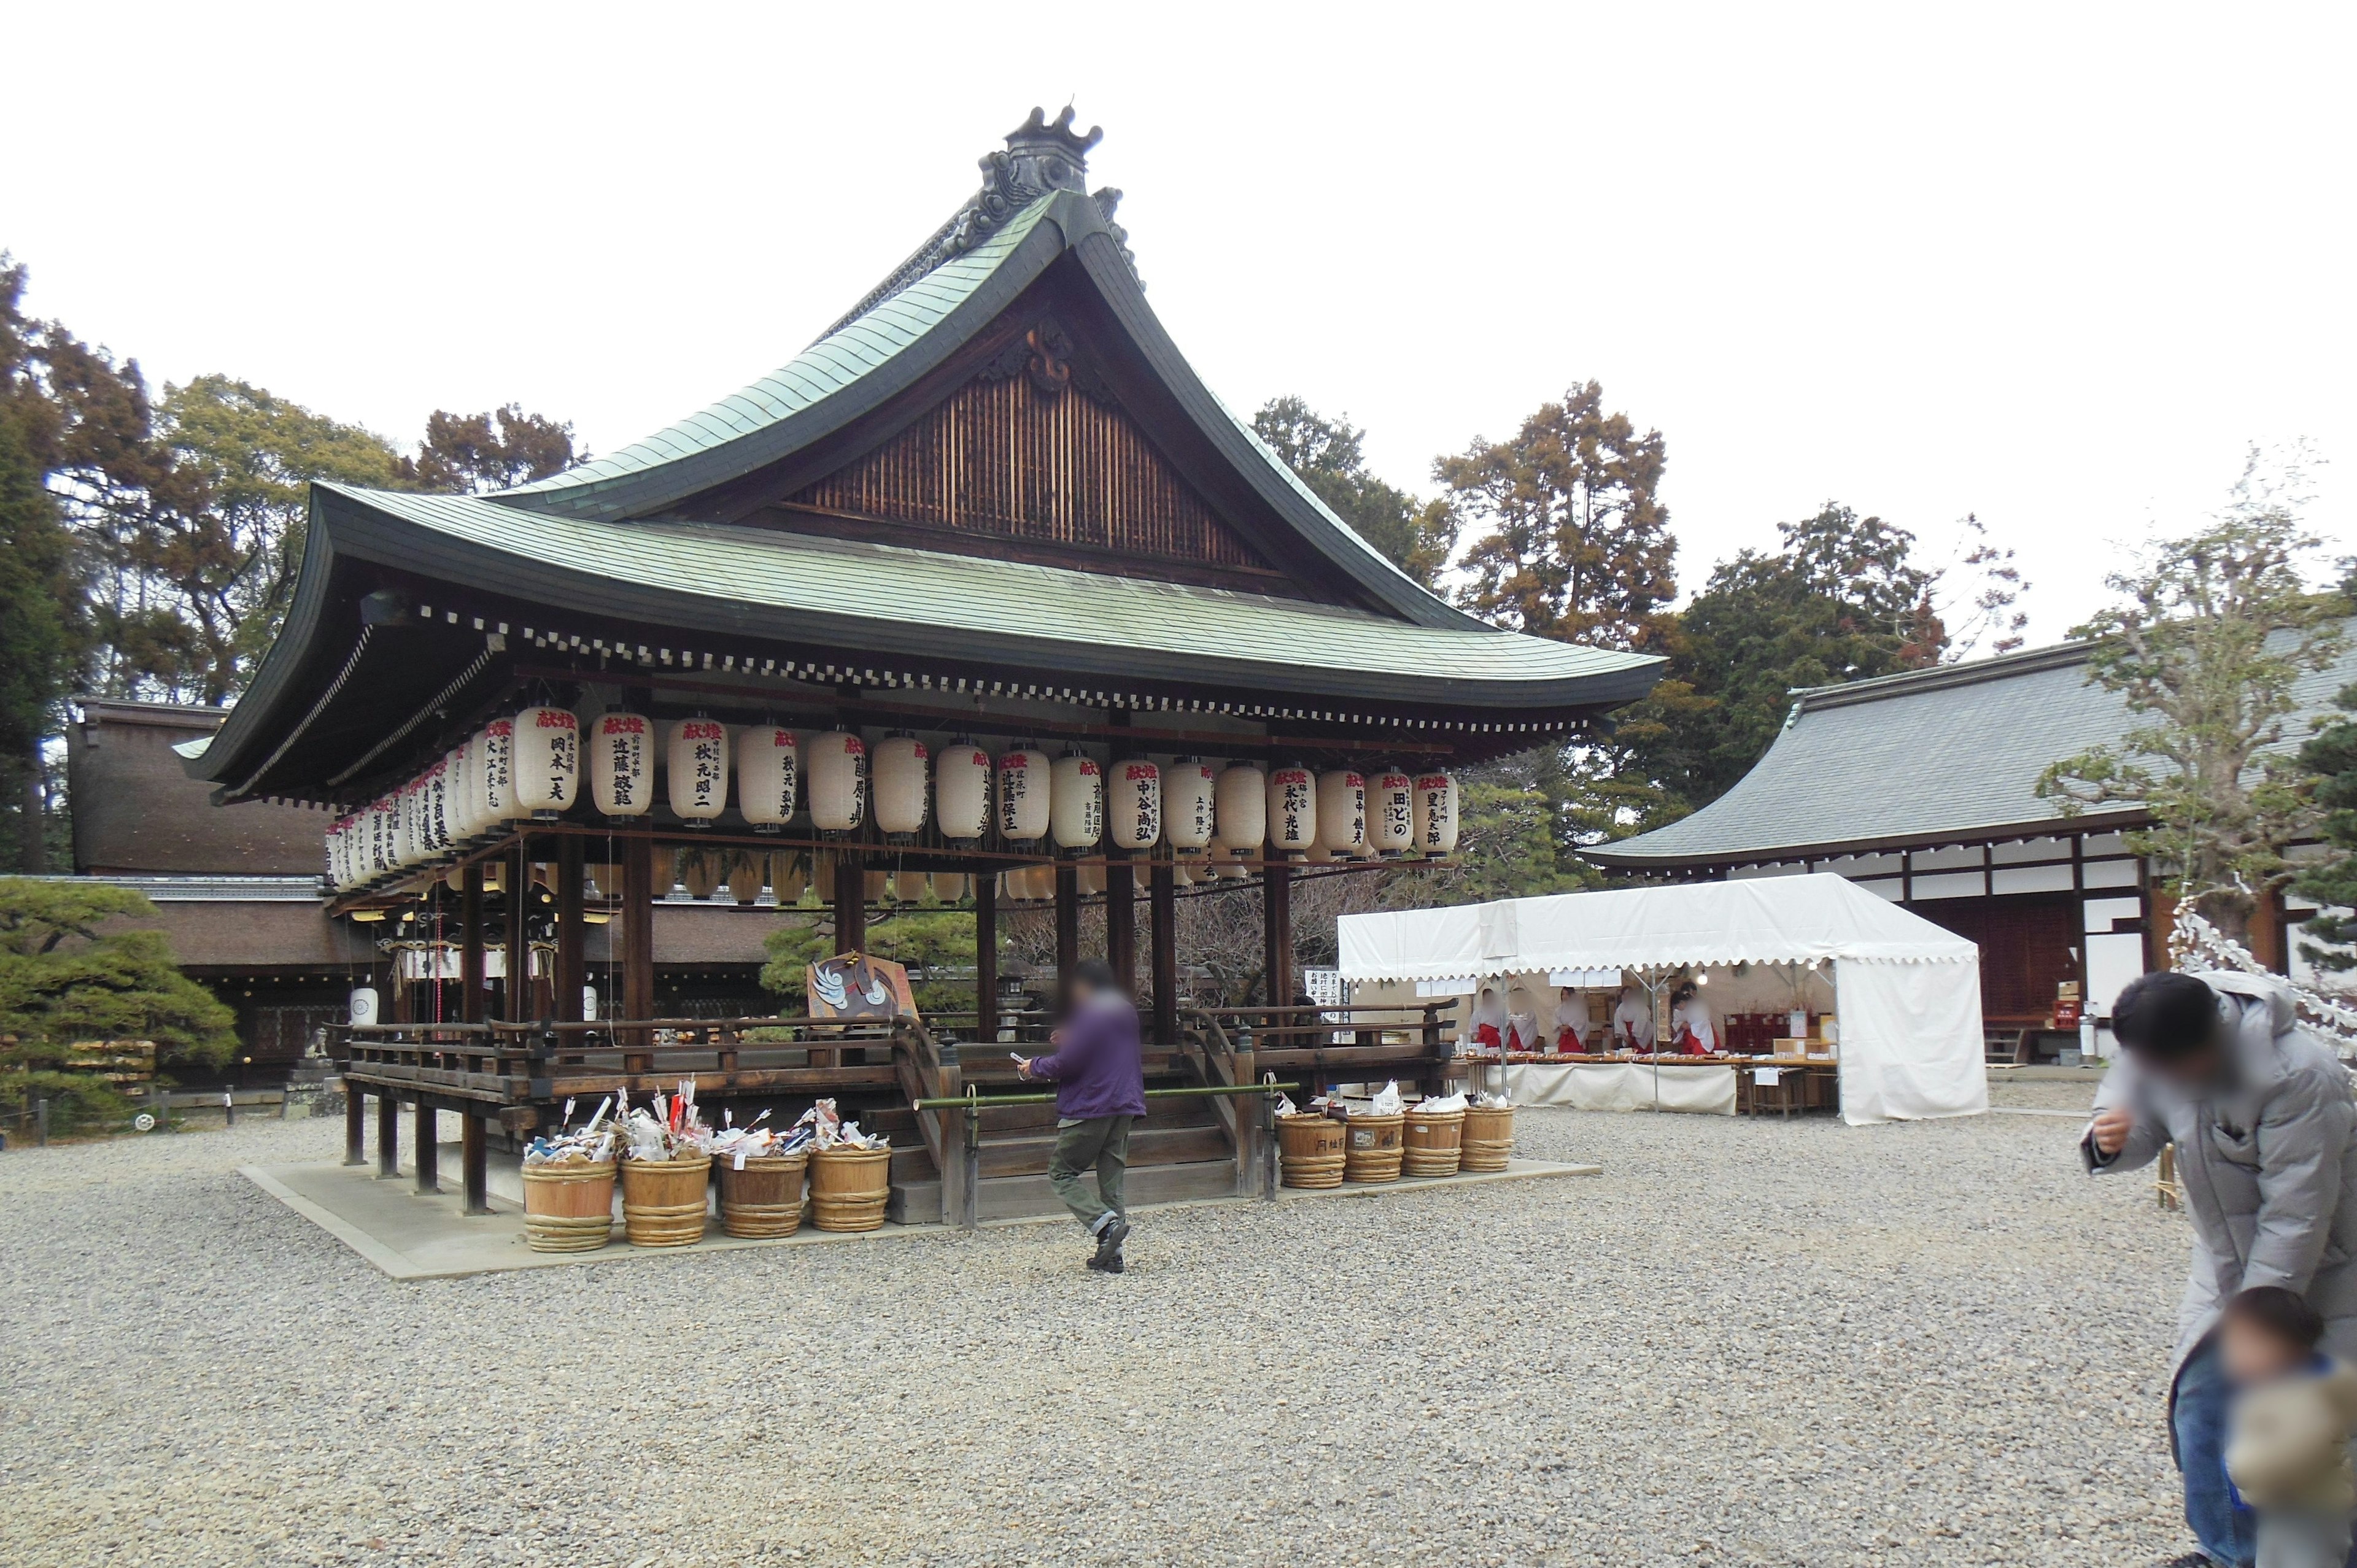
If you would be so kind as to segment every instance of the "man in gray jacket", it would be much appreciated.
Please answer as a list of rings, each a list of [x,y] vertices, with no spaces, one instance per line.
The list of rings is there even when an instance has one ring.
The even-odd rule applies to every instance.
[[[2357,1114],[2348,1074],[2329,1045],[2297,1026],[2292,997],[2280,981],[2243,973],[2163,973],[2142,976],[2125,988],[2113,1007],[2113,1030],[2126,1051],[2105,1076],[2081,1147],[2088,1169],[2099,1176],[2138,1169],[2173,1142],[2195,1237],[2190,1275],[2180,1310],[2169,1415],[2189,1520],[2202,1552],[2179,1562],[2245,1568],[2255,1560],[2251,1518],[2234,1508],[2222,1463],[2228,1393],[2211,1334],[2222,1303],[2244,1288],[2274,1284],[2302,1294],[2325,1320],[2324,1351],[2357,1363]]]

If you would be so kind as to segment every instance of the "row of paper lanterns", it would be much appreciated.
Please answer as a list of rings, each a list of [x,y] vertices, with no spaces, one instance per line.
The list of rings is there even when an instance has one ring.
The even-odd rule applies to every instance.
[[[671,723],[663,738],[668,805],[685,822],[712,822],[727,809],[733,772],[738,812],[758,831],[782,828],[803,805],[819,832],[857,832],[872,809],[877,829],[902,839],[922,831],[931,810],[949,842],[979,842],[995,826],[1001,840],[1077,853],[1093,849],[1214,851],[1248,858],[1263,849],[1305,860],[1454,852],[1458,835],[1458,787],[1448,774],[1214,764],[1185,757],[1166,768],[1141,757],[1103,763],[1076,749],[1054,757],[1027,742],[995,757],[963,736],[933,757],[916,736],[898,732],[869,749],[859,736],[841,730],[805,734],[768,725],[739,729],[700,716]],[[612,820],[645,815],[653,806],[654,719],[610,711],[585,726],[570,710],[539,705],[490,723],[407,783],[331,825],[327,833],[328,875],[340,888],[432,863],[507,822],[559,817],[577,801],[584,770],[594,809]]]

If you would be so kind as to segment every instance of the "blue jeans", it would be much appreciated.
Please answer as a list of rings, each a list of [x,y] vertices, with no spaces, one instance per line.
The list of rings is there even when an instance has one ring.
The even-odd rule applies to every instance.
[[[2203,1342],[2179,1371],[2173,1392],[2171,1414],[2178,1463],[2181,1473],[2187,1520],[2203,1552],[2215,1563],[2230,1568],[2251,1568],[2256,1559],[2254,1516],[2236,1508],[2230,1491],[2223,1461],[2231,1391],[2223,1373],[2214,1338]]]

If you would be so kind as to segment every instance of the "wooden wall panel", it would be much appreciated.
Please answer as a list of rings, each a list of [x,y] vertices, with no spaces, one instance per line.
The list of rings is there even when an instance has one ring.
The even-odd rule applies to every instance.
[[[882,521],[1248,570],[1269,570],[1261,554],[1225,523],[1174,473],[1139,428],[1121,411],[1070,388],[1050,394],[1020,374],[971,382],[907,431],[852,466],[809,487],[787,501],[791,506]]]

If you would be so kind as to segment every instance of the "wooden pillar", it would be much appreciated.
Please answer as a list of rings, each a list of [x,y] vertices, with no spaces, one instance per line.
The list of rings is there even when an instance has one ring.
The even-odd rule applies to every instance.
[[[1156,861],[1149,871],[1149,937],[1151,981],[1153,998],[1153,1031],[1156,1043],[1171,1046],[1178,1041],[1178,971],[1176,947],[1175,869],[1168,861]]]
[[[583,1019],[583,992],[586,980],[583,842],[579,837],[568,834],[560,840],[557,870],[556,908],[557,914],[553,1016],[561,1022],[577,1022]]]
[[[977,873],[974,886],[976,937],[975,964],[977,1024],[974,1038],[986,1045],[996,1041],[998,1034],[998,972],[996,937],[996,876],[991,873]]]
[[[1272,1009],[1286,1006],[1293,1001],[1294,945],[1290,914],[1291,867],[1284,862],[1272,860],[1264,869],[1265,939],[1265,962],[1268,1004]]]
[[[343,1164],[347,1166],[359,1166],[366,1164],[365,1141],[365,1095],[358,1087],[347,1081],[345,1088],[347,1101],[345,1112],[346,1155]]]
[[[483,1117],[470,1113],[462,1117],[462,1169],[465,1200],[464,1213],[469,1217],[492,1214],[488,1193],[487,1128]]]
[[[836,954],[864,952],[866,944],[866,869],[863,857],[855,850],[844,850],[836,854],[833,903]]]
[[[1060,1017],[1069,1005],[1069,989],[1071,974],[1079,961],[1079,893],[1077,867],[1070,862],[1060,862],[1054,868],[1054,922],[1056,950],[1056,973],[1055,1007]]]
[[[468,865],[463,873],[461,901],[462,995],[458,1016],[462,1022],[479,1023],[486,1017],[484,978],[483,866],[479,862]]]
[[[621,918],[624,923],[622,935],[620,1017],[626,1020],[646,1020],[654,1015],[653,919],[655,897],[652,841],[634,836],[621,841]],[[651,1071],[651,1058],[645,1055],[651,1042],[645,1031],[622,1031],[616,1039],[625,1047],[625,1071],[635,1072]]]
[[[414,1106],[414,1125],[415,1190],[421,1194],[438,1194],[438,1154],[436,1113],[422,1098]]]
[[[398,1176],[397,1152],[400,1106],[397,1100],[390,1095],[380,1094],[377,1101],[378,1175],[381,1179],[392,1179]]]
[[[1134,998],[1137,993],[1135,926],[1135,883],[1133,864],[1125,860],[1109,857],[1105,872],[1106,960],[1122,989]]]
[[[510,1022],[528,1022],[533,1019],[528,923],[533,899],[529,838],[519,833],[506,874],[508,915],[504,1011]]]

